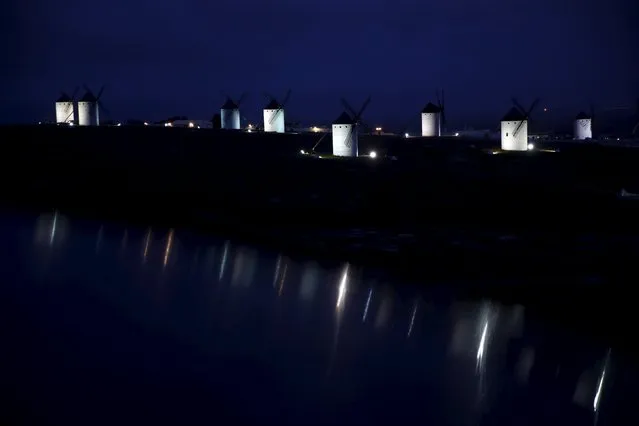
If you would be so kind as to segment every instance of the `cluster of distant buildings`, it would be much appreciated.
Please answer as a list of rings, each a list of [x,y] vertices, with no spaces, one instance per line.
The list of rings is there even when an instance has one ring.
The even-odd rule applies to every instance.
[[[259,130],[269,133],[302,132],[332,133],[333,156],[358,156],[358,135],[361,124],[361,116],[370,98],[365,103],[359,112],[355,112],[343,99],[345,110],[329,127],[286,126],[284,107],[290,95],[290,90],[282,103],[270,95],[270,101],[263,109],[263,127],[250,124],[246,128],[241,127],[240,106],[244,96],[236,100],[228,96],[226,100],[212,120],[190,120],[185,117],[176,117],[156,124],[144,123],[144,125],[162,125],[166,127],[217,128],[228,130],[243,130],[250,132]],[[76,101],[73,96],[63,94],[56,102],[56,124],[85,126],[100,126],[100,98],[103,88],[96,96],[87,88],[83,97]],[[502,119],[499,135],[503,151],[525,151],[530,149],[528,129],[528,117],[538,101],[535,101],[527,111],[513,98],[514,105]],[[442,124],[446,121],[443,93],[437,95],[437,104],[429,102],[421,112],[421,137],[442,137]],[[581,112],[574,118],[572,139],[579,140],[592,139],[592,115]],[[453,132],[454,136],[493,138],[489,130],[482,131],[465,131]],[[375,133],[382,134],[382,128],[376,128]]]

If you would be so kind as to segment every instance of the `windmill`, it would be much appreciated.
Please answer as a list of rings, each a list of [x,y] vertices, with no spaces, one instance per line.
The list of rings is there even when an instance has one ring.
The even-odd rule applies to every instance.
[[[220,114],[221,116],[221,129],[240,130],[240,113],[239,108],[242,102],[245,98],[245,93],[243,93],[237,101],[232,98],[228,95],[224,93],[221,94],[226,97],[226,102],[222,105]]]
[[[83,85],[86,94],[78,101],[78,124],[81,126],[89,126],[93,125],[98,126],[100,125],[100,110],[103,110],[108,116],[109,113],[102,103],[101,98],[105,88],[105,85],[102,86],[96,96],[92,90],[87,85]]]
[[[589,115],[582,111],[575,117],[573,129],[573,135],[575,140],[579,140],[592,139],[592,123],[594,116],[594,108],[592,104],[590,106],[590,115]]]
[[[507,151],[524,151],[528,150],[528,120],[531,113],[539,101],[539,99],[535,99],[528,110],[524,109],[515,98],[512,98],[513,106],[505,116],[501,119],[501,149]]]
[[[56,101],[56,124],[68,124],[72,125],[75,121],[75,104],[76,100],[75,99],[78,90],[77,86],[71,96],[68,96],[65,92],[61,92],[61,96]]]
[[[271,100],[265,107],[263,111],[264,121],[264,132],[271,132],[284,133],[285,131],[284,108],[290,97],[291,90],[288,90],[282,102],[278,102],[276,98],[266,93],[265,96]]]
[[[332,135],[333,155],[338,156],[358,157],[358,127],[362,125],[361,116],[372,99],[368,97],[358,112],[351,107],[345,99],[340,99],[346,111],[343,112],[332,124]]]
[[[441,136],[441,125],[446,123],[445,115],[444,94],[444,90],[437,90],[436,93],[437,105],[430,102],[424,107],[421,113],[422,133],[422,137],[437,137]]]

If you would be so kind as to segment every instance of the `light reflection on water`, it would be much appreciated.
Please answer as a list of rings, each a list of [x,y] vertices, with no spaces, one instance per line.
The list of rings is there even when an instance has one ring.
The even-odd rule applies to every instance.
[[[38,217],[34,226],[24,223],[4,227],[4,232],[31,226],[35,250],[22,250],[19,254],[23,268],[14,279],[28,295],[48,307],[46,285],[56,281],[59,300],[73,321],[58,324],[59,332],[67,327],[95,346],[85,348],[81,338],[82,357],[74,354],[77,348],[52,333],[49,337],[57,352],[77,362],[77,369],[68,367],[64,374],[80,375],[89,368],[136,377],[137,368],[148,369],[155,380],[171,380],[172,374],[198,379],[203,395],[223,391],[233,416],[267,424],[278,421],[329,423],[346,419],[371,422],[395,418],[387,411],[402,410],[401,418],[414,418],[452,424],[501,424],[517,416],[579,424],[606,421],[606,399],[615,397],[611,376],[620,369],[609,349],[572,339],[569,347],[562,347],[560,333],[527,317],[524,306],[508,306],[493,302],[430,301],[428,291],[372,281],[355,265],[327,265],[259,250],[229,241],[213,241],[171,229],[119,229],[115,226],[86,223],[73,227],[70,220],[58,212]],[[140,343],[125,342],[121,323],[108,316],[94,316],[85,312],[86,304],[97,304],[139,331]],[[297,409],[285,414],[262,406],[264,398],[276,407],[293,406]],[[141,361],[134,356],[118,355],[116,363],[110,356],[115,352],[144,354]],[[94,338],[96,328],[110,337],[104,340]],[[552,416],[536,407],[555,407]],[[160,333],[159,342],[149,343],[152,333]],[[56,324],[60,321],[55,313],[46,320]],[[109,357],[97,348],[110,348]],[[22,315],[34,314],[25,306]],[[187,360],[197,355],[197,365]],[[261,393],[271,388],[273,395]]]

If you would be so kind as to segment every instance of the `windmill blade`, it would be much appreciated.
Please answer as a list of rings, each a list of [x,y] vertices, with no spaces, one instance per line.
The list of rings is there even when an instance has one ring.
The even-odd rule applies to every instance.
[[[240,97],[237,102],[235,102],[238,107],[239,107],[245,98],[246,97],[246,93],[244,91]]]
[[[524,123],[524,122],[528,121],[525,119],[523,120],[521,120],[519,124],[513,133],[513,137],[516,136],[519,131],[522,127]]]
[[[526,118],[528,118],[538,103],[540,99],[538,98],[536,98],[533,102],[525,115]]]
[[[364,103],[361,108],[359,112],[355,115],[355,119],[356,121],[360,121],[360,118],[369,104],[371,100],[371,97],[369,96]]]
[[[351,116],[355,116],[356,114],[354,110],[348,103],[344,98],[342,98],[340,99],[342,104],[346,110],[347,111],[348,111]]]
[[[314,152],[317,147],[321,142],[329,133],[330,132],[327,132],[323,134],[318,141],[313,147],[311,151],[312,152]]]
[[[64,123],[67,123],[72,115],[73,115],[73,109],[67,116],[64,121]]]
[[[344,141],[344,145],[348,148],[351,148],[353,142],[352,137],[356,126],[352,125],[350,130],[348,134],[346,136]]]
[[[291,92],[291,90],[289,89],[286,94],[281,104],[280,104],[282,108],[284,107],[290,98]]]
[[[103,84],[99,91],[96,97],[96,100],[99,100],[101,97],[103,93],[106,86],[104,85]]]
[[[79,88],[80,87],[76,86],[73,91],[71,97],[72,101],[75,101]]]
[[[511,99],[516,108],[523,114],[525,114],[525,110],[526,111],[517,100],[516,98],[512,97]]]
[[[93,94],[93,93],[89,87],[85,84],[83,84],[83,87],[87,93],[89,93]]]
[[[110,119],[111,115],[110,112],[104,105],[101,101],[98,101],[97,104],[101,111],[103,111]]]
[[[273,124],[273,123],[279,115],[279,114],[283,112],[283,108],[280,107],[275,113],[276,114],[273,114],[269,120],[269,124]]]

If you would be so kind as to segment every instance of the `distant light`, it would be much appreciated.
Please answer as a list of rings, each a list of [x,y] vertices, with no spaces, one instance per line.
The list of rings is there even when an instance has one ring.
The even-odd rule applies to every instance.
[[[252,129],[253,127],[253,125],[249,123],[248,125],[248,129]]]
[[[200,129],[201,128],[198,124],[197,128]]]
[[[370,157],[372,158],[376,158],[377,156],[376,152],[375,151],[371,151],[370,153]]]
[[[549,110],[546,108],[544,108],[544,112],[547,112]]]
[[[188,125],[189,128],[193,128],[194,127],[194,123],[193,122],[189,122]]]
[[[409,137],[409,133],[405,133],[404,137],[405,135],[405,138],[407,138]]]
[[[376,129],[375,130],[379,132],[383,131],[382,130],[382,128],[380,127],[376,127]]]
[[[172,123],[170,122],[166,122],[165,125],[165,127],[172,127]]]
[[[69,122],[69,126],[74,126],[74,123],[73,122]]]
[[[534,149],[534,145],[531,143],[532,144],[528,144],[528,150],[532,150]]]
[[[459,136],[459,133],[457,132],[453,135],[457,137]]]
[[[37,123],[40,125],[43,123],[41,121]]]
[[[319,132],[319,128],[315,126],[314,125],[311,129],[311,131],[316,133]]]
[[[120,125],[121,127],[121,123],[117,123],[118,128]]]
[[[250,129],[248,129],[247,132],[250,133],[253,131]]]
[[[303,149],[301,150],[300,151],[301,154],[305,154],[305,152]]]
[[[144,122],[144,125],[147,126],[150,124],[148,122]]]

